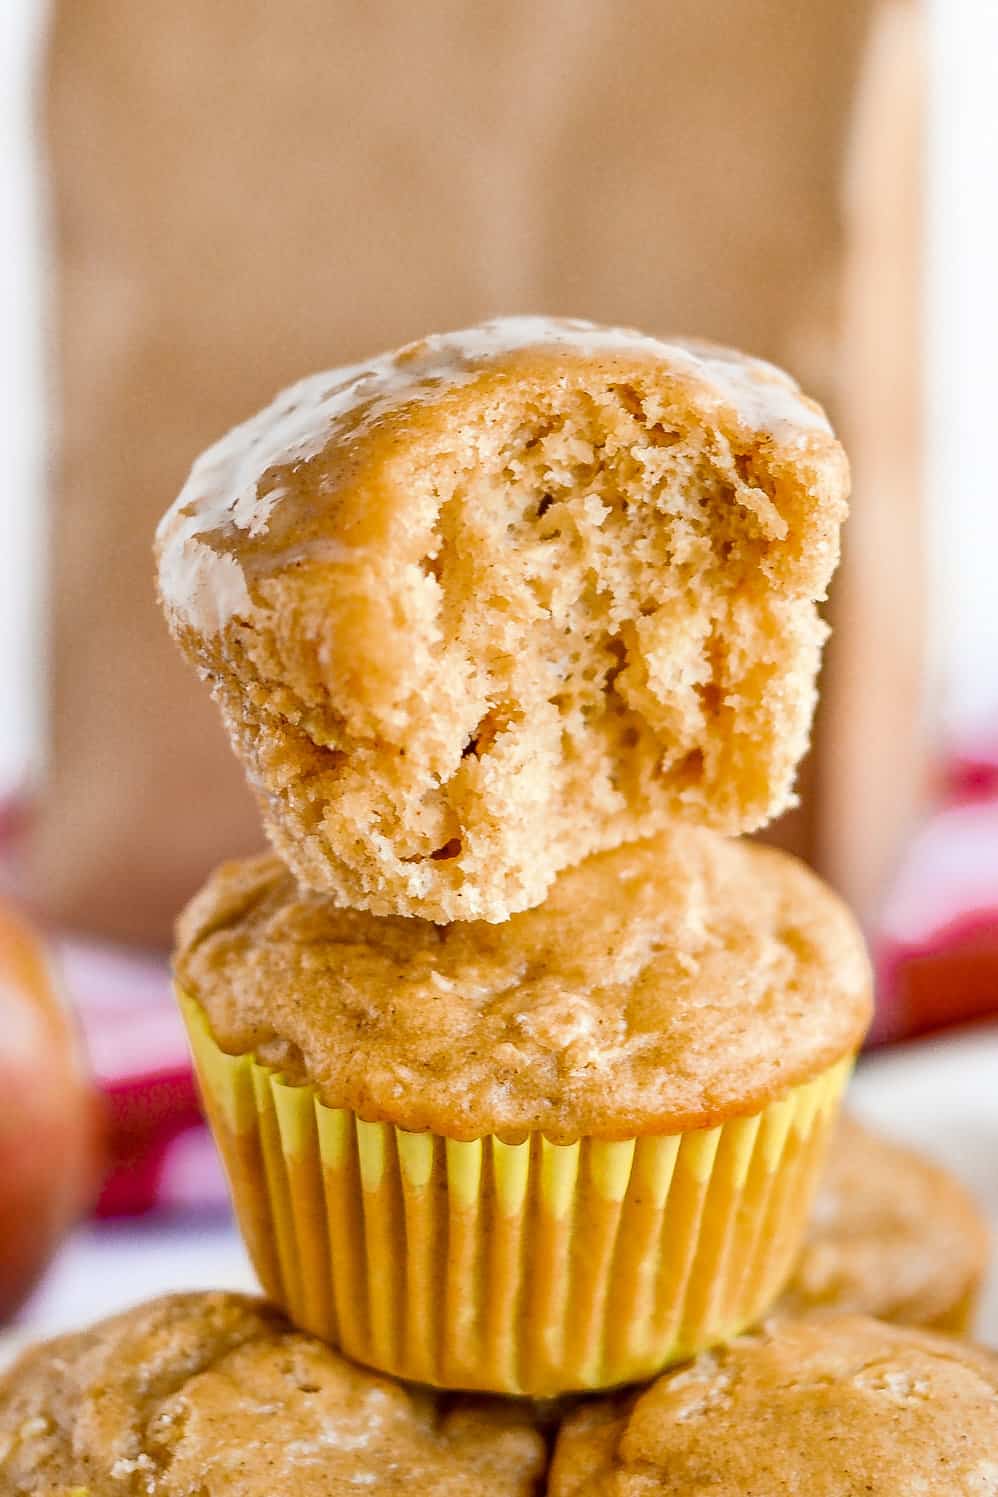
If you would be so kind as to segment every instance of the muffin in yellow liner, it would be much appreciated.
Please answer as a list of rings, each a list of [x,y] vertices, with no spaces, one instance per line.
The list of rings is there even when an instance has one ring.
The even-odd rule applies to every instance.
[[[801,865],[774,850],[732,843],[701,829],[679,828],[595,857],[560,877],[546,903],[498,927],[476,922],[446,927],[346,910],[298,886],[273,856],[223,866],[181,918],[176,973],[208,1112],[229,1173],[238,1217],[265,1290],[299,1323],[369,1365],[424,1384],[544,1397],[638,1380],[755,1322],[775,1299],[792,1267],[849,1066],[869,1016],[869,973],[860,938],[842,905]]]

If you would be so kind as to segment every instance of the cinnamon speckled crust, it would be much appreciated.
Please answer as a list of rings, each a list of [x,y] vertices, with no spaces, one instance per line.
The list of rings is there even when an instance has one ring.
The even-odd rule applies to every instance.
[[[945,1170],[924,1157],[870,1131],[852,1119],[843,1119],[832,1146],[824,1179],[813,1210],[808,1239],[787,1291],[778,1307],[779,1313],[799,1314],[821,1306],[874,1316],[880,1319],[956,1333],[964,1331],[989,1260],[990,1238],[986,1219],[962,1185]]]
[[[820,410],[774,367],[710,345],[660,342],[626,330],[524,317],[432,338],[364,364],[302,381],[204,455],[160,527],[157,542],[160,593],[173,635],[210,686],[258,796],[271,842],[303,882],[352,907],[431,918],[499,920],[540,902],[558,871],[595,851],[649,833],[676,815],[733,833],[757,827],[791,803],[795,768],[806,746],[824,628],[816,612],[836,562],[848,486],[847,463]]]
[[[536,1492],[545,1461],[543,1441],[522,1409],[483,1400],[440,1400],[355,1367],[321,1342],[296,1332],[264,1301],[228,1294],[203,1292],[157,1299],[78,1334],[65,1336],[27,1353],[0,1384],[0,1488],[6,1497],[242,1497],[388,1497],[431,1492],[442,1497],[525,1497]]]
[[[567,1419],[558,1436],[548,1488],[550,1497],[866,1497],[992,1497],[998,1490],[998,1361],[989,1354],[931,1334],[859,1317],[821,1316],[781,1322],[706,1355],[676,1373],[661,1378],[640,1395],[589,1403]]]
[[[776,850],[729,841],[704,829],[676,825],[656,837],[603,853],[560,875],[544,904],[496,926],[478,922],[439,927],[424,921],[341,910],[327,897],[301,890],[276,858],[268,856],[222,865],[179,918],[177,981],[203,1005],[216,1040],[229,1053],[253,1052],[295,1081],[312,1081],[328,1106],[349,1107],[365,1118],[466,1139],[493,1132],[511,1140],[537,1129],[558,1140],[680,1132],[755,1112],[794,1084],[810,1079],[859,1045],[870,1014],[870,973],[861,938],[845,906],[800,862]]]

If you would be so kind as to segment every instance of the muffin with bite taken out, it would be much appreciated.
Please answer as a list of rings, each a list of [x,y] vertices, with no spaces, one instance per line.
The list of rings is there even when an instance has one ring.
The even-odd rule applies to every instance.
[[[182,650],[209,685],[255,790],[273,846],[301,881],[343,905],[383,915],[497,922],[541,902],[559,872],[598,851],[654,833],[676,818],[735,834],[759,827],[792,803],[795,768],[807,745],[824,626],[817,612],[836,563],[848,488],[847,462],[820,409],[780,370],[727,349],[577,321],[522,317],[428,338],[389,354],[301,381],[203,455],[157,531],[159,591],[169,625]]]

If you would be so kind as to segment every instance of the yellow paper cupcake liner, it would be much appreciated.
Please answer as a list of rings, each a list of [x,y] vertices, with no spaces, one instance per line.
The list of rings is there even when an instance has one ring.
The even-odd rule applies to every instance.
[[[248,1055],[228,1056],[215,1044],[200,1006],[178,989],[209,1118],[227,1170],[238,1220],[262,1286],[298,1325],[341,1347],[353,1359],[402,1378],[443,1387],[545,1397],[637,1381],[740,1331],[762,1317],[777,1297],[793,1265],[852,1056],[753,1115],[702,1131],[611,1142],[587,1138],[562,1146],[537,1135],[515,1145],[490,1135],[469,1143],[364,1120],[348,1110],[325,1107],[309,1085],[293,1086]]]

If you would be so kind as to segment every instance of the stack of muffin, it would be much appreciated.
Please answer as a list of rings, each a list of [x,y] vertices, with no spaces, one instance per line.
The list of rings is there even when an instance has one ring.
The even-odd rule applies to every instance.
[[[869,1016],[869,969],[851,917],[803,866],[774,851],[729,839],[785,807],[809,725],[823,628],[816,609],[834,566],[846,503],[847,463],[819,411],[774,369],[718,350],[666,345],[610,330],[522,319],[428,340],[368,365],[303,382],[201,459],[158,535],[160,590],[172,631],[215,693],[279,854],[221,868],[180,919],[176,973],[205,1095],[251,1254],[267,1292],[296,1322],[368,1365],[424,1384],[543,1397],[631,1382],[752,1325],[771,1305],[791,1269],[839,1096]]]
[[[78,1369],[76,1403],[113,1362],[130,1412],[116,1459],[136,1492],[403,1490],[529,1492],[544,1465],[535,1417],[523,1403],[632,1385],[720,1344],[733,1343],[648,1390],[588,1402],[563,1428],[549,1482],[552,1493],[752,1491],[879,1492],[877,1485],[820,1485],[812,1441],[854,1441],[856,1480],[878,1480],[889,1439],[877,1398],[962,1480],[987,1480],[986,1442],[998,1440],[998,1375],[990,1359],[862,1320],[787,1320],[786,1313],[838,1295],[813,1241],[772,1329],[742,1337],[773,1308],[797,1260],[842,1092],[870,1015],[870,975],[859,931],[836,897],[792,857],[739,839],[787,807],[807,739],[824,628],[817,611],[835,564],[848,487],[846,461],[820,410],[774,367],[708,345],[670,344],[593,324],[527,318],[494,322],[300,383],[202,457],[158,531],[159,588],[173,635],[211,688],[258,798],[274,853],[221,867],[181,917],[175,971],[202,1087],[246,1241],[265,1290],[298,1331],[260,1305],[218,1296],[154,1306],[57,1355]],[[155,1360],[194,1367],[155,1441],[132,1408]],[[44,1459],[17,1445],[19,1493],[96,1480],[97,1466],[66,1463],[63,1437]],[[13,1393],[21,1422],[45,1416],[45,1353]],[[962,1397],[975,1404],[984,1443],[948,1447],[942,1432]],[[521,1397],[500,1405],[406,1392],[377,1373],[440,1389]],[[253,1400],[286,1420],[247,1455]],[[970,1300],[972,1269],[939,1312],[957,1323]]]

